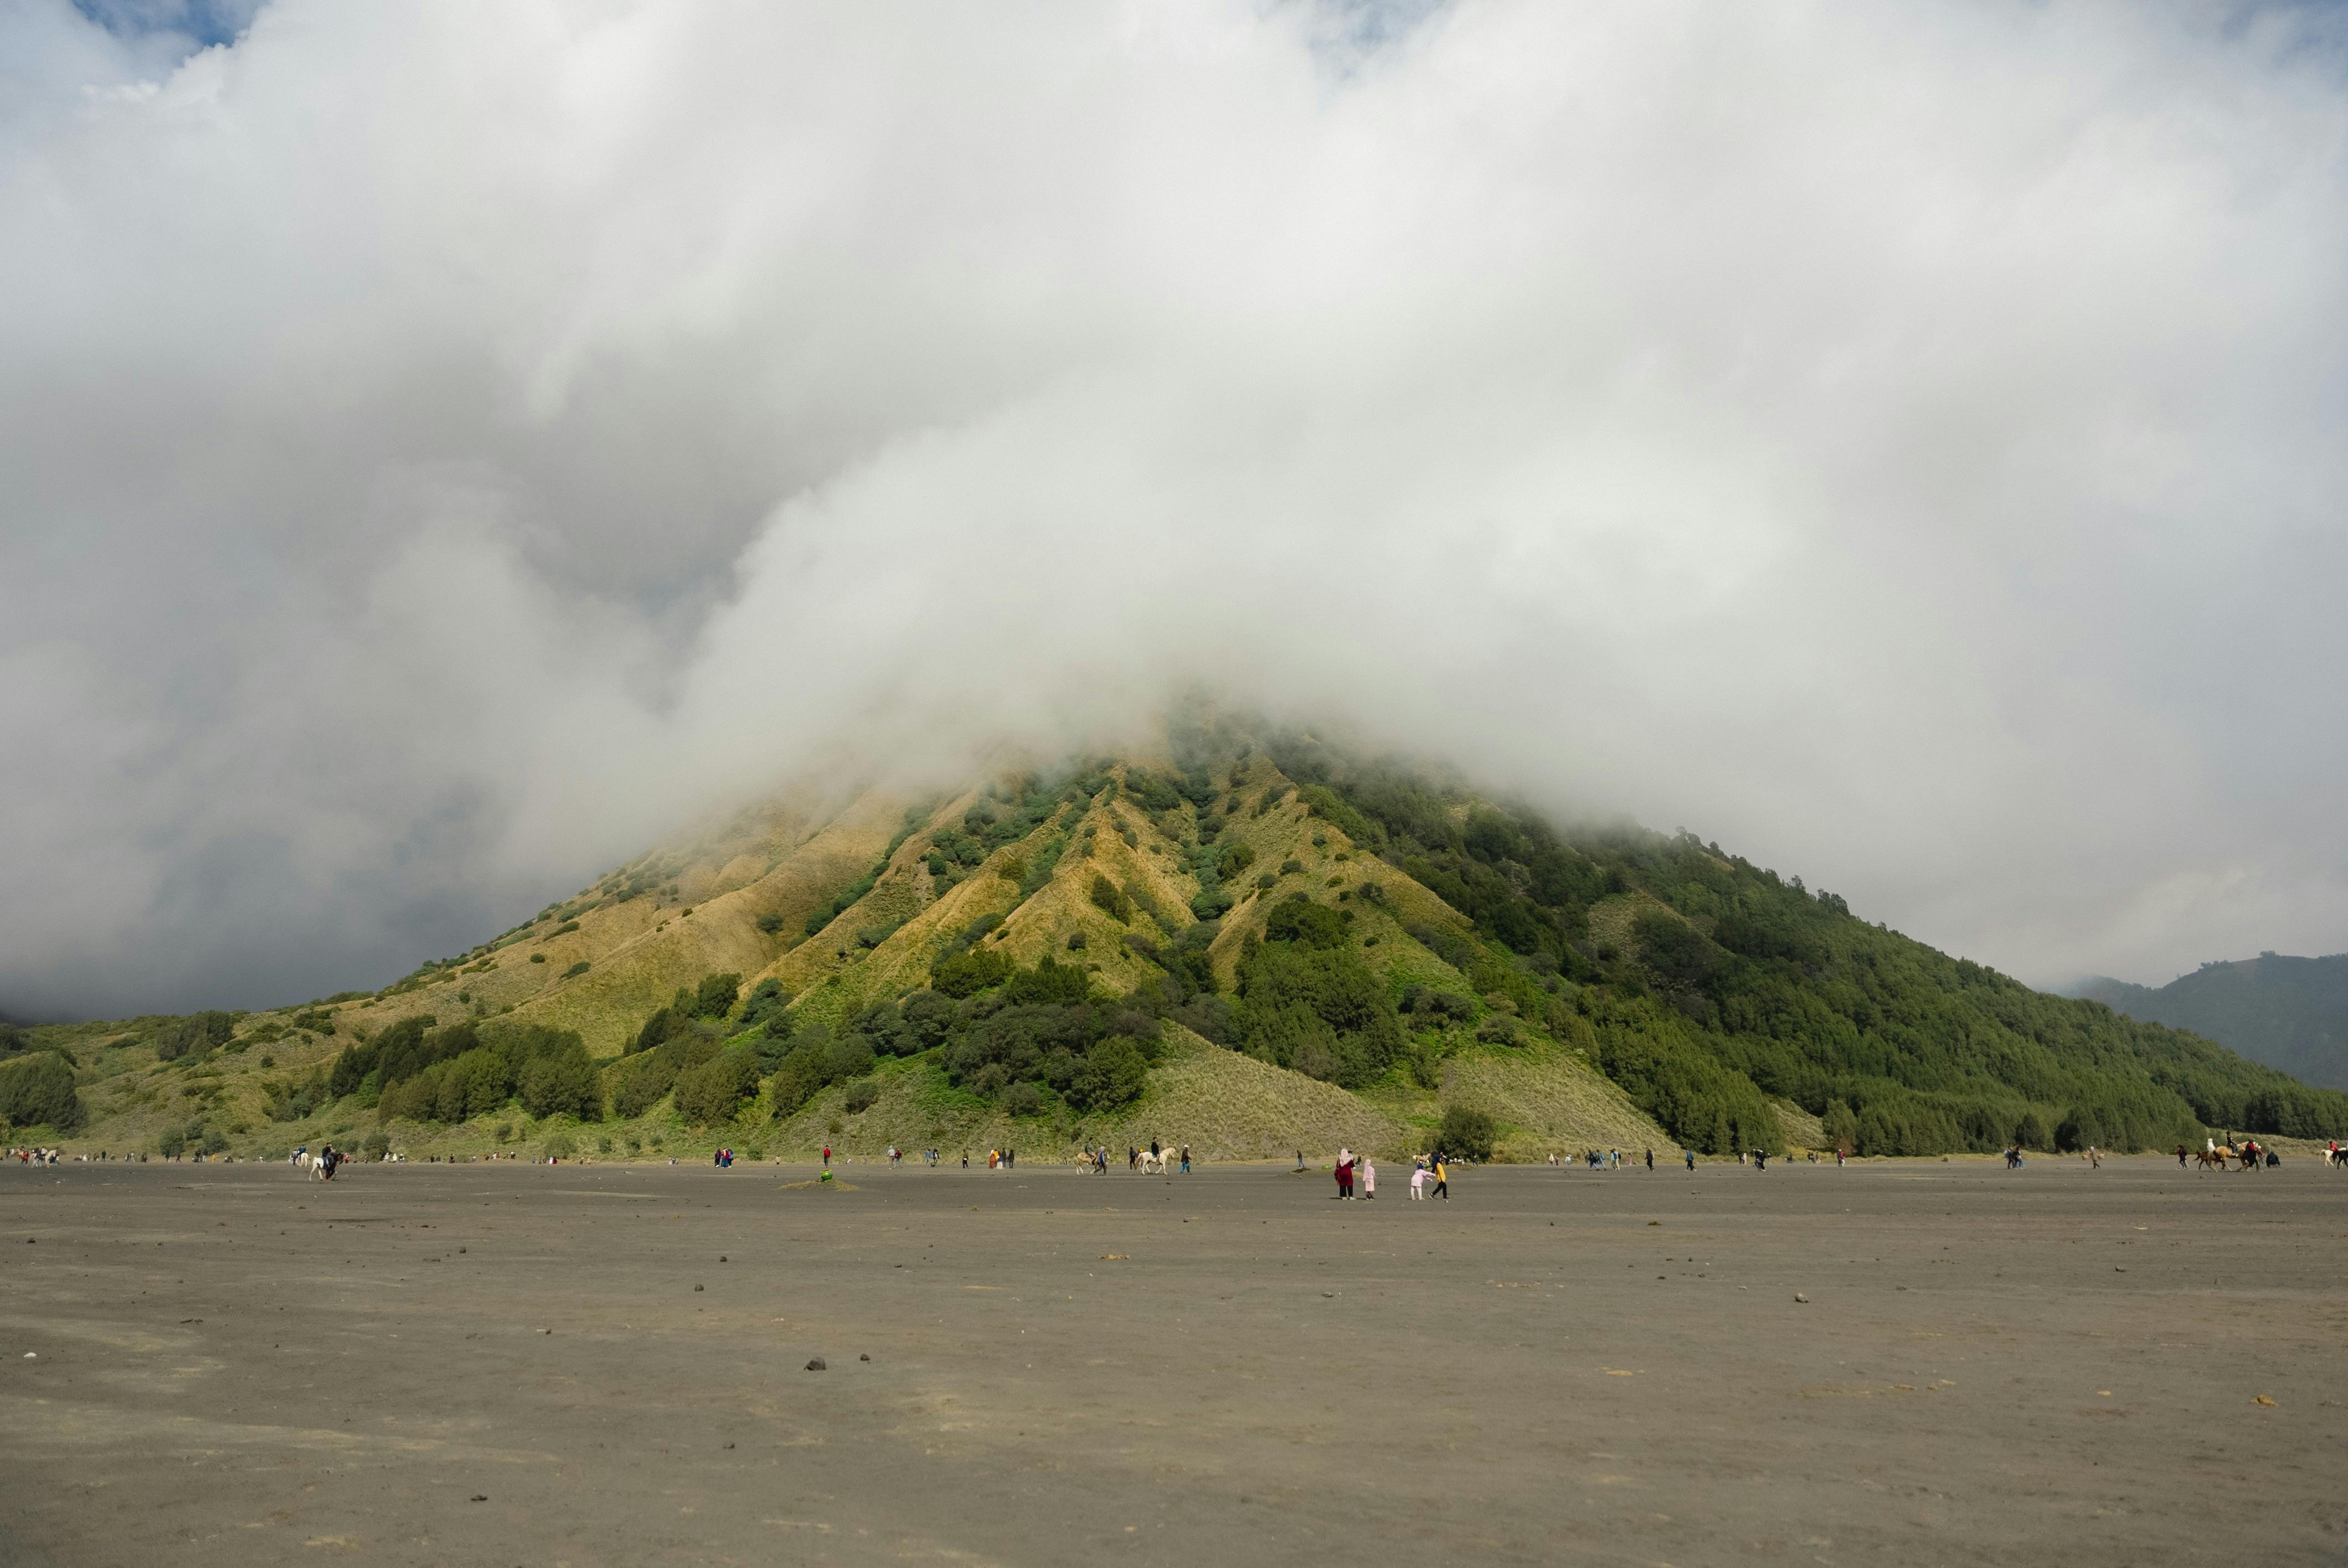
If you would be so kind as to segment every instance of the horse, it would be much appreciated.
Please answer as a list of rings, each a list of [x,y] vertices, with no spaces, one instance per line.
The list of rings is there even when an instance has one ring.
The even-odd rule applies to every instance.
[[[1165,1170],[1165,1161],[1163,1155],[1152,1153],[1147,1150],[1141,1150],[1138,1154],[1137,1169],[1144,1173],[1163,1174]]]
[[[2194,1153],[2195,1162],[2205,1171],[2213,1168],[2222,1171],[2226,1168],[2227,1159],[2231,1151],[2206,1148]]]

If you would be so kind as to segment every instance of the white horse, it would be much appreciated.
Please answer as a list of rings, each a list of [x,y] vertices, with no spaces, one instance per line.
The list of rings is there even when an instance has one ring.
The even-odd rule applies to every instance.
[[[1162,1174],[1165,1169],[1164,1156],[1141,1150],[1138,1155],[1137,1169],[1145,1173]]]

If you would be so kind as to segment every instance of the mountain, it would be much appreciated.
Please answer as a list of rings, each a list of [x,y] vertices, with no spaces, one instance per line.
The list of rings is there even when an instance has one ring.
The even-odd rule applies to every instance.
[[[2078,983],[2072,994],[2098,1001],[2130,1018],[2189,1030],[2312,1084],[2348,1091],[2348,954],[2310,958],[2263,952],[2255,959],[2209,963],[2159,988],[2148,988],[2098,976]]]
[[[1853,917],[1843,901],[1684,834],[1557,825],[1429,768],[1353,755],[1312,735],[1220,718],[1174,723],[1153,746],[1048,769],[1014,769],[921,799],[889,789],[785,794],[618,868],[485,944],[382,988],[284,1009],[20,1030],[15,1061],[0,1065],[0,1116],[83,1122],[79,1143],[270,1151],[326,1136],[427,1153],[494,1146],[592,1150],[1018,1145],[1032,1153],[1164,1139],[1216,1157],[1492,1144],[1504,1159],[1599,1146],[1731,1150],[1843,1143],[1870,1154],[2198,1141],[2204,1126],[2325,1137],[2348,1128],[2348,1095],[2310,1088],[2191,1034],[2043,992]]]

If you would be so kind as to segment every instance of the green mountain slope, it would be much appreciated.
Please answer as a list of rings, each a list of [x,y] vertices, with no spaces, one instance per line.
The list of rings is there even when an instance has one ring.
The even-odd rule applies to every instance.
[[[1680,1143],[1706,1154],[1814,1141],[1872,1154],[2198,1141],[2205,1126],[2319,1138],[2348,1131],[2348,1095],[2310,1088],[2191,1034],[2043,993],[1852,917],[1842,902],[1696,839],[1631,828],[1563,829],[1424,769],[1351,756],[1310,736],[1215,719],[1178,723],[1148,752],[977,780],[962,792],[914,800],[883,789],[784,796],[638,859],[469,953],[427,965],[380,991],[277,1010],[30,1030],[0,1041],[0,1116],[92,1147],[274,1149],[328,1137],[430,1154],[513,1145],[578,1152],[737,1147],[1017,1146],[1033,1159],[1094,1143],[1188,1143],[1219,1159],[1353,1146],[1391,1155],[1491,1135],[1500,1158]]]
[[[2348,1091],[2348,954],[2310,958],[2268,953],[2254,959],[2208,964],[2157,989],[2097,977],[2079,983],[2073,994],[2102,1003],[2128,1017],[2191,1030],[2312,1084]]]

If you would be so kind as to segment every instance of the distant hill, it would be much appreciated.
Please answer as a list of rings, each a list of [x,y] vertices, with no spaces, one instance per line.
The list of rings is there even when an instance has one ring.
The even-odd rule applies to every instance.
[[[2100,1002],[2130,1018],[2192,1030],[2312,1084],[2348,1091],[2348,954],[2310,958],[2263,953],[2254,959],[2209,963],[2157,989],[2100,977],[2083,980],[2070,993]]]
[[[2348,1094],[2311,1088],[2192,1034],[2040,991],[1854,917],[1843,901],[1689,835],[1558,825],[1434,769],[1353,755],[1312,735],[1227,718],[1190,718],[1131,753],[1000,772],[920,799],[885,789],[778,795],[718,828],[649,852],[482,945],[381,988],[254,1014],[215,1012],[23,1030],[0,1046],[0,1115],[98,1147],[273,1150],[324,1138],[423,1154],[496,1146],[582,1152],[747,1148],[1019,1147],[1033,1157],[1092,1143],[1186,1143],[1215,1159],[1354,1147],[1397,1154],[1488,1129],[1499,1157],[1679,1143],[1706,1155],[1797,1143],[1887,1154],[2198,1142],[2204,1125],[2315,1138],[2348,1132]]]

